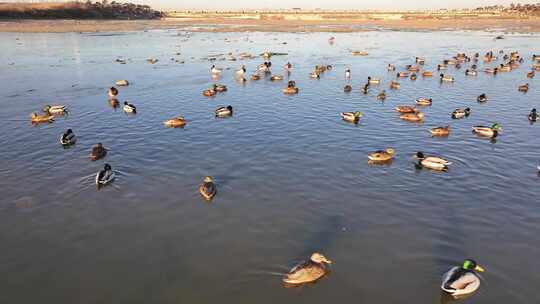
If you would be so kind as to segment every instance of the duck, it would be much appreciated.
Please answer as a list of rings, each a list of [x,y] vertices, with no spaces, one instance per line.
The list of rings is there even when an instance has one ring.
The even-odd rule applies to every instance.
[[[416,66],[408,65],[407,68],[408,71],[411,72],[418,72],[420,71],[420,67]]]
[[[207,89],[202,92],[202,96],[203,95],[208,97],[215,96],[217,92],[212,88],[211,89]]]
[[[292,80],[288,82],[288,86],[282,90],[284,94],[289,95],[296,94],[300,91],[299,90],[296,86],[296,85],[295,81]]]
[[[43,112],[53,115],[62,115],[67,113],[68,111],[65,105],[47,105],[43,108]]]
[[[341,118],[345,121],[356,123],[358,123],[359,119],[364,115],[361,112],[357,111],[355,112],[344,112],[340,113]]]
[[[396,70],[396,66],[392,64],[388,64],[387,66],[387,70],[390,71],[394,71]]]
[[[383,101],[386,99],[386,94],[385,90],[383,90],[377,95],[377,99]]]
[[[418,111],[414,106],[403,105],[399,105],[395,107],[395,110],[400,113],[414,113]]]
[[[108,95],[110,98],[114,98],[118,95],[119,91],[114,87],[110,87],[108,91]]]
[[[110,106],[114,108],[115,109],[119,106],[119,102],[118,99],[114,98],[110,98],[109,101]]]
[[[67,131],[61,135],[60,140],[61,145],[65,146],[69,146],[75,144],[76,142],[76,137],[72,130],[73,129],[67,129]]]
[[[530,78],[534,78],[535,76],[535,71],[531,71],[527,73],[527,77]]]
[[[254,81],[258,80],[260,79],[260,75],[256,74],[254,74],[250,76],[250,79]]]
[[[412,73],[410,77],[410,79],[414,81],[415,80],[417,80],[417,74],[416,73]]]
[[[421,57],[416,57],[415,59],[417,64],[424,65],[425,63],[425,59]]]
[[[317,69],[316,71],[312,72],[309,74],[310,78],[316,79],[320,79],[320,73]]]
[[[220,107],[215,110],[215,116],[218,117],[222,117],[231,116],[233,113],[233,107],[230,105],[226,106],[228,107]]]
[[[451,117],[454,119],[458,119],[462,118],[467,117],[469,116],[471,111],[470,108],[464,108],[466,109],[460,108],[458,108],[452,112]]]
[[[447,126],[443,127],[436,127],[431,129],[430,131],[433,137],[434,136],[438,136],[442,137],[445,136],[449,136],[450,132],[450,126]]]
[[[487,102],[488,100],[488,99],[485,93],[482,94],[477,97],[477,101],[481,103]]]
[[[150,64],[154,64],[158,62],[159,60],[155,58],[150,58],[146,60],[148,61],[146,62],[152,63]]]
[[[432,104],[432,100],[430,97],[429,99],[425,98],[420,98],[416,99],[416,104],[422,106],[431,106]]]
[[[91,149],[90,159],[93,161],[100,159],[106,156],[107,153],[107,149],[104,148],[102,144],[103,143],[99,143]]]
[[[129,81],[124,79],[123,80],[119,80],[114,83],[118,86],[127,86],[129,85]]]
[[[485,68],[484,71],[485,73],[490,74],[497,74],[498,70],[498,68]]]
[[[446,75],[445,75],[441,73],[440,76],[441,82],[453,82],[455,81],[454,77]]]
[[[284,67],[285,71],[286,71],[290,73],[293,67],[291,63],[289,61],[287,64],[286,63]]]
[[[246,69],[244,65],[242,65],[241,68],[236,71],[236,75],[238,76],[242,76],[246,73]]]
[[[433,76],[433,72],[431,71],[424,71],[422,74],[423,77],[431,77]]]
[[[285,78],[281,75],[272,75],[270,79],[272,81],[277,81],[282,80]]]
[[[465,74],[467,76],[477,76],[477,71],[475,70],[466,69]]]
[[[112,182],[115,178],[115,174],[110,165],[106,163],[103,168],[103,169],[99,171],[96,175],[95,181],[96,185],[101,186],[107,185],[108,184]]]
[[[529,89],[529,84],[527,83],[523,85],[521,85],[518,87],[518,91],[523,92],[527,92]]]
[[[414,122],[423,122],[424,118],[424,113],[423,113],[419,111],[415,111],[417,112],[408,113],[404,113],[400,115],[400,119],[407,121]]]
[[[448,166],[452,164],[452,163],[447,160],[446,159],[435,156],[426,156],[421,152],[417,152],[414,156],[418,161],[418,165],[434,170],[439,171],[444,171],[448,170]]]
[[[209,200],[210,200],[216,195],[217,191],[213,178],[209,176],[206,176],[203,181],[203,182],[199,187],[199,192],[203,197],[204,199]]]
[[[480,286],[480,278],[477,272],[485,272],[484,268],[479,265],[473,259],[466,259],[461,266],[457,266],[453,267],[443,275],[441,289],[454,297],[469,295],[477,291]]]
[[[438,71],[442,70],[446,70],[447,69],[447,65],[443,64],[439,64],[437,65],[437,69]]]
[[[333,263],[323,255],[319,253],[313,253],[308,261],[302,262],[291,269],[282,279],[284,283],[289,284],[296,285],[309,283],[314,282],[326,275],[329,271],[328,265]]]
[[[379,79],[373,78],[369,76],[368,79],[368,84],[372,85],[371,84],[377,85],[380,84],[381,80]]]
[[[409,77],[409,74],[411,73],[407,72],[400,72],[398,73],[397,73],[396,77],[399,78],[404,78]]]
[[[391,81],[390,86],[391,89],[399,89],[400,87],[400,83],[395,81]]]
[[[212,65],[211,70],[210,68],[211,73],[215,75],[220,74],[222,73],[222,69],[218,69],[215,65]]]
[[[187,122],[183,116],[180,116],[164,121],[164,125],[168,127],[174,127],[172,128],[179,127],[183,127],[185,126]]]
[[[31,122],[34,123],[46,123],[53,122],[55,117],[49,114],[42,114],[32,113],[31,116]]]
[[[533,108],[529,114],[528,117],[529,121],[534,122],[536,122],[538,120],[539,116],[537,113],[537,112],[536,108]]]
[[[497,137],[498,135],[502,130],[502,129],[498,123],[494,123],[491,127],[481,126],[475,126],[472,128],[473,132],[474,133],[480,136],[486,137],[493,138]]]
[[[395,151],[393,148],[388,148],[384,150],[379,150],[368,154],[368,159],[371,161],[376,161],[383,162],[391,160],[394,157]]]
[[[345,77],[346,79],[350,79],[351,77],[351,71],[350,69],[346,69],[345,73]]]
[[[127,113],[134,113],[135,115],[136,111],[136,107],[132,104],[131,104],[126,101],[124,103],[123,110]]]
[[[227,86],[226,85],[218,84],[214,84],[213,87],[214,91],[219,92],[224,92],[228,90]]]
[[[368,94],[369,92],[369,84],[366,84],[362,89],[362,93],[364,94]]]
[[[344,88],[344,92],[348,92],[347,93],[352,91],[352,86],[350,85],[345,85]]]

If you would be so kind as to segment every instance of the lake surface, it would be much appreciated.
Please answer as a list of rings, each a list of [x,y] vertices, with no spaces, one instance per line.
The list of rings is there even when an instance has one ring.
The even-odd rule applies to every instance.
[[[401,32],[381,31],[335,34],[336,44],[328,44],[329,33],[193,33],[174,30],[111,34],[1,34],[0,151],[0,244],[0,303],[404,303],[447,303],[439,288],[442,273],[465,258],[474,258],[487,269],[480,291],[461,303],[539,303],[537,286],[540,281],[540,179],[536,167],[540,162],[540,124],[531,125],[526,118],[531,108],[540,108],[540,82],[525,77],[532,63],[529,56],[540,51],[540,35],[507,35],[505,40],[493,40],[494,33],[470,32]],[[385,69],[390,62],[402,69],[417,56],[426,57],[426,70],[460,52],[483,54],[490,50],[519,51],[527,59],[516,71],[466,78],[465,67],[445,71],[457,78],[454,84],[441,84],[437,78],[401,79],[401,90],[389,91],[388,83],[396,74]],[[296,80],[301,94],[286,97],[281,92],[287,81],[275,82],[266,79],[241,85],[234,80],[234,70],[245,63],[249,75],[264,59],[214,62],[226,71],[218,82],[228,85],[229,91],[210,99],[200,93],[214,83],[210,76],[207,55],[246,52],[258,54],[266,50],[290,54],[272,57],[274,74],[283,74],[282,67],[288,60],[295,66],[290,78]],[[334,261],[330,275],[316,284],[290,289],[283,288],[280,275],[317,250]],[[393,108],[399,104],[413,104],[418,97],[433,97],[433,106],[423,109],[426,117],[424,124],[403,122]],[[440,155],[453,162],[448,172],[438,173],[416,168],[411,156],[417,151]],[[32,125],[28,116],[47,104],[66,104],[71,113],[50,124]],[[131,85],[120,89],[119,102],[127,100],[136,105],[139,113],[129,116],[109,105],[106,90],[118,79],[129,79]],[[471,134],[471,126],[499,122],[504,130],[494,143]],[[367,153],[392,146],[397,154],[390,166],[372,166],[367,163]],[[97,191],[93,177],[106,161],[118,172],[113,184]],[[215,177],[219,193],[211,203],[202,200],[197,189],[205,174]],[[66,128],[72,128],[78,137],[77,145],[65,150],[57,141]],[[109,151],[106,158],[92,163],[88,157],[92,146],[101,141]],[[338,112],[359,110],[365,114],[358,125],[342,122]],[[365,96],[359,91],[368,76],[379,77],[385,82]],[[164,128],[162,121],[183,114],[189,122],[184,129]],[[453,133],[447,138],[432,138],[427,130],[438,125],[450,125]],[[235,110],[233,118],[214,119],[213,109],[231,104]],[[307,77],[317,63],[335,65],[318,80]],[[471,107],[469,118],[451,121],[450,114],[457,107]],[[353,92],[344,94],[344,69],[351,67]],[[379,89],[387,89],[388,97],[384,104],[375,99]],[[350,56],[350,50],[366,50],[371,54],[365,57]],[[490,101],[479,105],[475,96],[486,92]],[[516,86],[530,82],[529,93],[519,93]],[[124,65],[113,62],[119,56],[130,60]],[[155,64],[145,62],[150,56],[161,60]]]

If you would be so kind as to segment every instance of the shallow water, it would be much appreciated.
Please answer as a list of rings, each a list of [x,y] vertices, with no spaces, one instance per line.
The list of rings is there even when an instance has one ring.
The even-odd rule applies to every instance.
[[[539,79],[525,79],[532,53],[539,53],[539,35],[510,35],[504,40],[493,41],[494,34],[475,32],[377,32],[337,34],[334,46],[327,43],[329,34],[313,33],[196,33],[187,38],[172,30],[113,34],[0,34],[1,45],[0,140],[1,145],[0,256],[0,303],[305,303],[397,303],[401,302],[444,303],[439,287],[441,273],[470,256],[487,268],[479,293],[461,303],[535,303],[540,301],[536,286],[540,279],[540,213],[538,196],[539,124],[530,125],[526,117],[532,107],[540,107]],[[458,52],[475,53],[501,49],[507,52],[518,50],[527,60],[518,70],[493,76],[464,77],[464,68],[446,71],[456,77],[455,84],[441,84],[437,78],[401,79],[401,90],[389,91],[387,84],[396,75],[386,71],[386,64],[412,64],[415,56],[425,56],[427,70]],[[257,54],[267,50],[290,53],[272,58],[275,73],[289,60],[295,67],[291,77],[302,90],[298,96],[285,96],[280,91],[287,83],[262,80],[241,85],[233,81],[234,70],[244,63],[251,72],[263,59],[215,62],[219,67],[227,68],[219,82],[228,85],[230,91],[209,99],[200,92],[214,83],[208,72],[211,63],[203,58],[213,54],[247,52]],[[282,288],[280,275],[315,250],[335,261],[330,275],[314,285],[291,289]],[[426,122],[418,125],[400,120],[393,108],[398,104],[411,104],[417,97],[433,97],[433,107],[425,108]],[[28,115],[48,103],[68,105],[71,113],[50,124],[31,126]],[[411,157],[417,151],[444,156],[453,162],[448,172],[438,173],[416,169]],[[138,106],[138,115],[128,115],[109,106],[106,91],[117,79],[128,79],[132,85],[120,89],[120,101],[128,100]],[[495,143],[471,134],[471,126],[497,121],[505,129]],[[398,151],[391,166],[372,166],[367,163],[367,153],[390,146]],[[114,184],[98,191],[93,183],[94,175],[107,161],[118,173]],[[205,175],[215,176],[219,194],[210,204],[202,200],[196,189]],[[65,150],[58,143],[59,135],[69,127],[78,135],[77,145]],[[92,163],[88,158],[91,147],[99,141],[110,150],[106,158]],[[385,83],[363,96],[358,90],[368,76],[384,78]],[[358,126],[341,121],[338,112],[360,110],[365,114]],[[161,122],[180,114],[190,121],[184,129],[166,129]],[[308,74],[316,63],[335,65],[319,80],[308,79]],[[440,125],[451,125],[453,134],[447,138],[431,138],[428,129]],[[215,120],[213,109],[230,104],[235,108],[234,117]],[[456,107],[472,107],[471,117],[451,121],[450,114]],[[352,68],[354,92],[343,93],[345,67]],[[374,98],[383,87],[389,94],[384,104]],[[368,49],[368,57],[351,57],[352,50]],[[478,105],[475,97],[485,91],[490,101]],[[529,93],[519,93],[516,86],[530,82]],[[118,57],[129,58],[125,66],[112,62]],[[152,56],[161,60],[153,65],[145,61]]]

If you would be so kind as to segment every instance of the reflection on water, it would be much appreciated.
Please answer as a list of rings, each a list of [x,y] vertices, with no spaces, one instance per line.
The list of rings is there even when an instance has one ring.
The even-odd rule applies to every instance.
[[[390,63],[400,67],[413,63],[415,56],[425,57],[427,70],[458,52],[519,51],[527,58],[538,50],[537,35],[507,35],[505,40],[493,40],[493,34],[472,32],[394,32],[336,33],[333,45],[328,43],[329,34],[313,33],[178,33],[174,30],[125,33],[121,35],[69,34],[2,34],[0,113],[0,166],[2,197],[0,204],[0,271],[6,279],[0,288],[0,303],[207,303],[224,302],[288,303],[294,301],[315,303],[350,302],[398,303],[409,297],[420,303],[442,302],[439,288],[442,272],[470,256],[489,268],[478,294],[462,303],[534,303],[540,300],[533,283],[540,281],[539,256],[540,215],[537,197],[539,153],[538,124],[529,124],[527,114],[540,100],[538,80],[524,78],[532,62],[528,60],[514,72],[465,78],[465,67],[444,71],[457,79],[454,84],[441,84],[437,78],[400,79],[401,89],[388,91],[384,104],[375,98],[396,75],[385,68]],[[248,52],[256,55],[268,50],[290,54],[272,58],[274,74],[284,74],[281,67],[290,60],[294,70],[284,81],[261,80],[238,84],[233,72],[245,63],[248,79],[262,59],[217,60],[213,63],[225,70],[218,81],[230,89],[210,99],[200,92],[212,85],[208,55]],[[333,259],[332,274],[316,284],[293,290],[282,287],[281,274],[316,250]],[[422,109],[426,116],[422,124],[403,122],[393,108],[400,104],[413,104],[418,97],[433,98],[433,105]],[[46,104],[66,104],[71,113],[51,123],[31,126],[28,114],[39,110]],[[442,156],[453,162],[447,173],[417,168],[412,157],[418,151]],[[219,193],[211,203],[204,202],[196,189],[206,174],[215,177]],[[471,134],[471,127],[499,122],[505,130],[494,142]],[[118,172],[115,182],[97,191],[93,179],[106,161]],[[389,147],[397,150],[391,164],[376,165],[366,162],[368,153]],[[119,90],[118,103],[107,101],[107,89],[119,79],[129,79],[130,85]],[[65,150],[58,142],[59,135],[71,127],[79,139],[75,145]],[[104,159],[92,162],[87,158],[92,146],[101,141],[110,151]],[[359,124],[349,124],[339,118],[340,111],[363,111]],[[308,76],[316,64],[331,64],[335,67],[315,81]],[[185,128],[165,128],[162,121],[182,115],[188,122]],[[452,132],[448,138],[431,137],[429,128],[450,125]],[[226,119],[215,119],[214,109],[231,104],[235,115]],[[301,93],[292,97],[281,94],[288,79],[296,81]],[[452,110],[471,106],[472,113],[467,119],[451,120]],[[384,80],[365,95],[360,91],[369,76]],[[344,94],[344,69],[351,68],[353,92]],[[126,115],[119,106],[126,100],[137,106],[137,115]],[[369,50],[369,56],[351,57],[350,50]],[[517,86],[529,81],[529,93],[518,93]],[[475,97],[485,92],[490,101],[479,105]],[[160,59],[155,65],[146,62],[147,58]],[[479,64],[479,69],[497,64]],[[114,62],[123,57],[125,64]]]

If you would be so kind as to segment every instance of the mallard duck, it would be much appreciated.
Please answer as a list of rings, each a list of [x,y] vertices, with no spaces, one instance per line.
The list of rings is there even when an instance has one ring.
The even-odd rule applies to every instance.
[[[346,69],[345,73],[345,77],[346,79],[350,79],[351,77],[351,73],[350,69]]]
[[[174,127],[172,128],[179,127],[183,127],[185,126],[187,122],[183,116],[180,116],[164,121],[164,125],[168,127]]]
[[[369,92],[369,84],[366,84],[362,89],[362,93],[364,94],[368,94]]]
[[[214,84],[213,87],[214,91],[219,92],[224,92],[228,90],[227,86],[226,85],[218,84]]]
[[[103,158],[107,153],[107,149],[104,148],[102,144],[103,143],[99,143],[91,149],[90,159],[94,161]]]
[[[372,84],[376,85],[380,84],[381,80],[379,79],[373,78],[369,76],[368,79],[368,84]]]
[[[477,97],[477,101],[481,103],[487,102],[488,99],[485,93],[482,94]]]
[[[346,121],[350,122],[357,123],[362,116],[363,115],[361,112],[357,111],[355,112],[344,112],[340,113],[341,118]]]
[[[254,74],[250,76],[250,79],[255,81],[260,79],[260,75],[256,74]]]
[[[432,104],[432,100],[430,97],[429,99],[425,98],[420,98],[416,99],[416,104],[422,106],[431,106]]]
[[[111,98],[110,100],[109,98],[109,102],[110,106],[116,109],[119,105],[119,101],[115,98]]]
[[[535,71],[534,70],[529,72],[528,71],[527,76],[529,78],[534,78],[535,76]]]
[[[272,75],[270,79],[272,81],[277,81],[282,80],[285,78],[281,75]]]
[[[465,75],[468,76],[477,76],[477,71],[475,70],[471,70],[467,69],[465,72]]]
[[[316,79],[320,79],[320,73],[319,71],[316,71],[312,72],[309,74],[310,78]]]
[[[414,81],[415,80],[417,80],[417,74],[416,73],[412,73],[410,77],[410,79]]]
[[[403,105],[399,105],[395,107],[395,110],[400,113],[414,113],[418,111],[414,106]]]
[[[469,116],[471,111],[470,108],[464,108],[466,109],[460,108],[458,108],[452,112],[451,117],[454,119],[458,119],[462,118],[467,117]]]
[[[348,92],[347,93],[352,91],[352,86],[350,85],[345,85],[344,88],[344,92]]]
[[[107,185],[108,184],[112,182],[115,178],[115,174],[112,168],[109,164],[105,164],[103,169],[99,171],[96,175],[95,181],[96,185],[101,186]]]
[[[314,282],[321,278],[328,273],[329,269],[328,269],[327,265],[333,262],[329,260],[320,253],[313,253],[311,256],[309,261],[303,262],[297,265],[291,269],[288,273],[284,275],[283,280],[284,283],[297,285],[298,284],[303,284],[307,283]]]
[[[362,51],[354,51],[350,52],[353,54],[351,55],[358,56],[366,56],[370,54],[366,51],[364,50]]]
[[[454,77],[446,75],[441,73],[440,76],[440,80],[443,82],[453,82],[455,81]]]
[[[246,72],[245,66],[243,64],[242,67],[238,70],[236,71],[236,75],[241,76],[243,76]]]
[[[392,159],[395,153],[395,150],[392,148],[388,148],[385,150],[379,150],[368,154],[368,159],[372,161],[382,161],[380,162],[388,161]]]
[[[491,127],[481,126],[475,126],[472,128],[473,132],[474,133],[481,136],[493,138],[497,137],[498,135],[502,130],[502,129],[498,123],[494,123]]]
[[[518,87],[518,91],[523,92],[527,92],[529,89],[529,84],[527,83],[528,84],[521,85]]]
[[[400,87],[400,83],[395,81],[391,81],[390,86],[391,89],[399,89]]]
[[[539,116],[537,113],[537,112],[536,108],[533,108],[528,116],[529,121],[534,122],[536,122],[538,120]]]
[[[216,195],[217,191],[216,187],[213,181],[213,178],[207,175],[204,179],[202,184],[200,185],[199,190],[200,194],[207,200],[210,200]]]
[[[34,123],[43,123],[47,122],[47,123],[55,121],[54,120],[54,116],[53,116],[49,114],[42,114],[32,113],[31,116],[31,122]]]
[[[438,71],[442,70],[446,70],[447,69],[447,65],[443,64],[439,64],[437,65],[437,69]]]
[[[114,88],[116,87],[112,87],[110,88],[109,88],[108,92],[108,96],[111,98],[115,98],[118,94],[119,93],[118,89]]]
[[[386,94],[385,90],[383,90],[377,95],[377,99],[383,101],[386,99]]]
[[[498,70],[497,68],[485,68],[484,71],[485,73],[490,74],[495,74],[499,71]]]
[[[119,80],[114,83],[118,86],[128,86],[129,84],[128,80]]]
[[[297,87],[286,87],[288,88],[284,88],[282,91],[284,94],[289,95],[298,94],[299,90]]]
[[[417,152],[414,157],[418,159],[418,164],[424,167],[434,170],[441,171],[445,171],[447,170],[449,165],[452,163],[442,158],[434,156],[426,156],[421,152]]]
[[[66,106],[64,105],[47,105],[43,108],[43,112],[48,113],[52,115],[62,115],[67,113],[68,112]]]
[[[217,92],[212,88],[211,89],[207,89],[202,92],[202,96],[203,95],[208,97],[215,96]]]
[[[220,107],[215,110],[215,116],[218,117],[222,117],[231,116],[233,113],[233,107],[230,105],[226,107]]]
[[[64,146],[68,146],[72,145],[76,143],[76,137],[72,130],[73,129],[66,129],[68,130],[64,133],[62,135],[60,138],[60,143]]]
[[[468,259],[463,262],[462,267],[458,266],[452,267],[448,272],[443,275],[441,289],[455,297],[468,295],[474,293],[480,286],[480,278],[476,272],[484,272],[484,269],[473,260]]]
[[[405,113],[400,115],[400,118],[403,120],[413,122],[422,122],[424,119],[424,113],[423,113],[419,111],[415,111],[417,112],[409,113]]]
[[[418,72],[420,71],[420,67],[416,66],[409,65],[407,68],[408,71],[411,72]]]
[[[150,64],[154,64],[158,62],[159,60],[155,58],[150,58],[146,60],[148,61],[146,62],[152,63]]]
[[[284,69],[288,72],[292,72],[291,71],[293,67],[291,63],[289,61],[286,65],[285,63]]]
[[[126,101],[124,103],[123,110],[127,113],[134,113],[134,115],[137,111],[136,112],[136,107],[132,104],[131,104]]]
[[[210,68],[211,73],[217,75],[222,73],[222,69],[218,69],[215,65],[212,65],[211,70]]]
[[[400,78],[404,78],[409,77],[410,73],[408,72],[401,72],[397,73],[396,77]]]
[[[395,71],[396,69],[395,65],[391,64],[388,64],[387,66],[387,70],[390,71]]]
[[[511,71],[511,67],[508,65],[503,65],[501,64],[500,68],[499,66],[499,71],[502,72],[509,72]]]
[[[431,77],[433,76],[433,72],[431,71],[424,71],[422,74],[423,77]]]
[[[425,63],[425,59],[420,57],[416,57],[416,63],[422,65],[426,64]]]
[[[448,126],[444,127],[436,127],[431,129],[430,131],[433,137],[434,136],[449,136],[450,132],[450,127]]]

